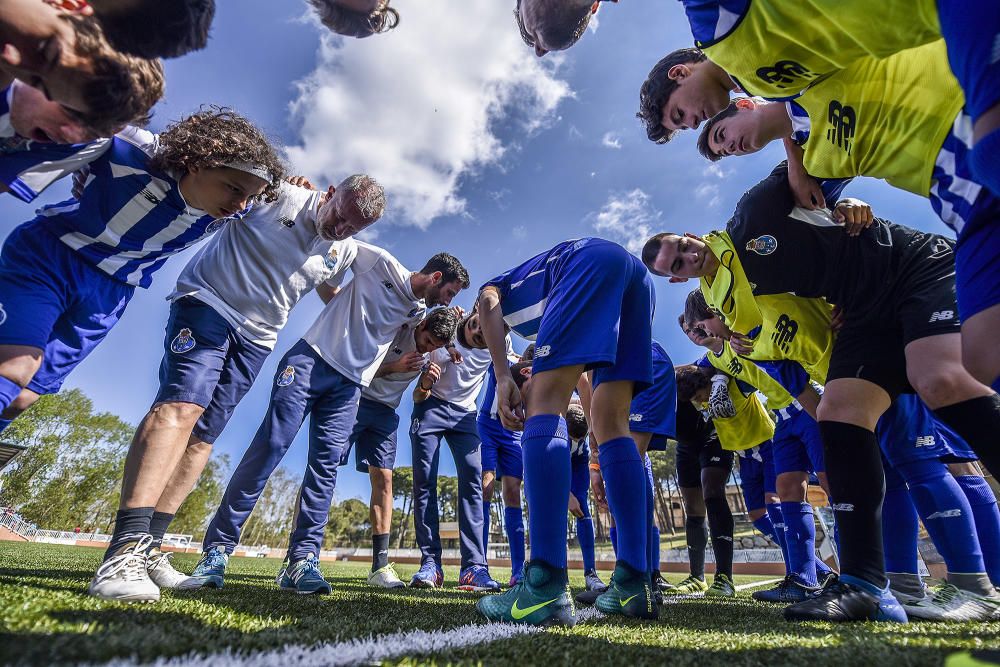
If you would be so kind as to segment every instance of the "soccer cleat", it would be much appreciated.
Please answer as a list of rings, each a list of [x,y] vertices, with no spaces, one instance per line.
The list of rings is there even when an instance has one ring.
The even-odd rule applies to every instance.
[[[317,594],[332,594],[332,589],[328,582],[324,579],[319,568],[319,560],[311,552],[307,557],[290,564],[282,570],[278,584],[282,590],[293,591],[300,595]]]
[[[753,592],[751,597],[756,600],[765,602],[790,604],[803,601],[823,590],[819,586],[813,587],[808,586],[795,579],[792,575],[788,575],[776,586],[772,588]]]
[[[603,582],[595,569],[592,569],[584,572],[586,589],[588,591],[597,591],[602,593],[608,589],[608,585]]]
[[[390,563],[380,569],[370,572],[367,577],[367,583],[372,586],[380,588],[393,589],[405,587],[405,583],[400,580],[394,569],[394,565]]]
[[[102,562],[88,588],[88,593],[93,596],[109,600],[126,601],[159,601],[160,591],[156,584],[151,580],[147,571],[147,556],[146,551],[152,543],[152,535],[145,534],[136,542],[128,544],[115,555]]]
[[[841,622],[858,621],[872,621],[907,622],[906,613],[893,596],[887,587],[875,593],[870,590],[872,586],[850,576],[841,576],[838,582],[830,585],[814,596],[804,601],[787,606],[783,612],[785,620],[794,621],[808,621],[812,620]]]
[[[937,621],[980,621],[992,619],[1000,607],[1000,597],[984,596],[962,589],[948,583],[943,583],[934,589],[933,593],[921,601],[905,605],[906,613],[915,618]]]
[[[191,578],[192,588],[209,588],[222,589],[224,582],[224,576],[229,557],[223,546],[219,545],[213,549],[206,551],[192,573]]]
[[[693,575],[690,575],[673,586],[669,589],[663,591],[665,595],[687,595],[705,592],[709,586],[704,580],[698,578]]]
[[[608,589],[597,598],[595,605],[598,610],[606,614],[619,615],[643,619],[658,619],[658,608],[655,602],[648,573],[638,571],[619,560],[612,576]]]
[[[413,588],[437,588],[443,586],[443,569],[432,559],[427,559],[422,564],[418,572],[414,574],[410,581],[409,586]]]
[[[154,548],[147,556],[146,567],[150,578],[160,589],[190,590],[200,588],[201,582],[178,571],[170,564],[171,553],[161,552],[158,548]]]
[[[837,572],[831,571],[826,574],[825,577],[818,577],[818,584],[820,588],[824,588],[835,583],[839,580],[839,576]]]
[[[736,592],[735,585],[730,577],[724,574],[715,574],[712,585],[705,591],[705,597],[736,597]]]
[[[487,568],[483,566],[472,566],[463,570],[460,574],[458,589],[466,591],[479,592],[495,592],[500,590],[500,585],[491,577]]]
[[[652,576],[653,586],[663,593],[675,587],[665,579],[659,570],[653,570]]]
[[[568,585],[567,569],[552,568],[540,561],[530,561],[525,564],[523,580],[510,590],[500,594],[484,596],[477,601],[476,606],[478,611],[490,621],[546,626],[557,625],[571,627],[576,623],[575,609]]]
[[[1000,665],[1000,651],[994,650],[970,650],[951,654],[944,661],[944,667],[987,667]]]

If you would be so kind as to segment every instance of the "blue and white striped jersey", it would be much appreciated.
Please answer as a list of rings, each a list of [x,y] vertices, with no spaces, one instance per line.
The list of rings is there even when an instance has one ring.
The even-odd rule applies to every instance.
[[[492,286],[498,289],[501,299],[500,306],[504,321],[517,334],[528,340],[534,340],[537,335],[550,293],[564,262],[573,255],[575,251],[589,242],[592,238],[582,238],[562,242],[485,283],[483,287]]]
[[[15,85],[11,84],[0,92],[0,180],[16,198],[30,203],[51,184],[81,168],[98,157],[110,147],[111,139],[103,139],[81,144],[62,144],[34,141],[17,135],[11,122],[11,107],[14,99]]]
[[[750,0],[681,0],[688,19],[693,36],[697,43],[711,43],[725,36],[735,27],[746,12],[750,4]]]
[[[38,214],[51,232],[89,263],[121,282],[145,288],[151,284],[153,275],[168,258],[206,237],[231,220],[242,218],[246,210],[230,218],[216,219],[202,211],[188,206],[181,195],[177,175],[151,171],[148,163],[158,144],[157,136],[145,130],[130,127],[115,136],[108,150],[90,164],[79,200],[69,200],[42,208]]]

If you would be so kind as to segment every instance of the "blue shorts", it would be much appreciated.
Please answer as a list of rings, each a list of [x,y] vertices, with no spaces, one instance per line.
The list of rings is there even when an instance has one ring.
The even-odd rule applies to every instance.
[[[932,207],[943,222],[956,232],[958,240],[955,255],[958,313],[962,321],[1000,302],[1000,224],[1000,199],[988,189],[977,184],[968,162],[972,144],[972,118],[962,111],[945,140],[932,172],[932,185],[929,196]]]
[[[512,477],[523,480],[523,458],[520,440],[520,433],[505,429],[498,419],[482,418],[477,420],[477,427],[479,436],[482,443],[482,467],[484,471],[490,470],[495,472],[498,477]]]
[[[938,13],[942,35],[946,42],[949,64],[964,92],[967,107],[973,119],[977,119],[1000,100],[1000,12],[996,0],[938,0]]]
[[[193,434],[204,442],[214,443],[221,434],[238,404],[250,389],[270,351],[244,337],[213,308],[193,297],[182,297],[171,304],[164,342],[164,353],[160,367],[160,385],[155,402],[188,402],[207,408],[193,430]]]
[[[133,286],[118,281],[91,265],[45,229],[44,221],[32,221],[16,227],[7,237],[0,252],[0,345],[19,345],[35,347],[45,351],[42,365],[26,388],[39,394],[57,393],[70,372],[85,359],[119,321],[135,290]]]
[[[581,364],[594,371],[594,387],[603,382],[629,380],[634,382],[636,394],[651,385],[653,374],[650,350],[652,341],[652,318],[655,296],[650,276],[640,260],[618,245],[601,239],[593,239],[578,249],[565,261],[549,292],[537,335],[533,369],[535,373]]]
[[[951,462],[976,460],[976,455],[962,439],[936,419],[933,414],[915,394],[901,394],[878,422],[877,430],[880,446],[885,457],[893,466],[924,460],[936,459]]]
[[[653,381],[651,386],[633,399],[630,407],[629,424],[629,431],[654,434],[649,446],[650,451],[665,450],[667,438],[673,438],[676,432],[676,382],[673,364],[660,345],[654,342],[652,346]]]
[[[345,450],[342,465],[346,464],[351,448],[355,449],[355,463],[357,471],[368,474],[370,467],[393,470],[397,449],[397,440],[396,433],[399,421],[398,415],[392,407],[366,398],[362,396],[359,405],[355,424],[348,440],[348,446]]]
[[[745,502],[748,512],[765,508],[765,493],[776,493],[776,476],[773,455],[773,446],[770,440],[761,445],[739,452],[740,479]]]
[[[773,439],[773,457],[776,476],[786,472],[811,472],[816,473],[825,471],[823,447],[821,436],[816,422],[804,409],[798,408],[793,404],[777,412],[777,418],[775,432]]]

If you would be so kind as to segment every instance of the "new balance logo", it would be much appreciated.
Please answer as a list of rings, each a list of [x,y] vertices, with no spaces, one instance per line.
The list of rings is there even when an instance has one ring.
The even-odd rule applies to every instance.
[[[711,457],[710,460],[710,462],[719,462],[721,461],[721,457]]]
[[[932,314],[929,320],[929,323],[932,323],[940,321],[948,321],[954,319],[955,315],[954,311],[950,310],[946,310],[942,311],[937,311]]]
[[[933,513],[927,517],[927,520],[942,518],[954,518],[961,517],[962,513],[961,509],[952,509]]]
[[[814,79],[816,75],[799,63],[789,60],[782,60],[777,62],[771,67],[766,67],[758,69],[756,73],[759,78],[768,83],[775,84],[777,88],[785,88],[792,84],[797,83],[801,86],[802,80]]]
[[[631,413],[628,419],[632,422],[640,422],[644,419],[642,414],[635,413]]]
[[[771,337],[773,342],[780,347],[783,351],[787,352],[791,343],[796,335],[799,327],[798,323],[786,314],[782,314],[775,323],[774,327],[774,331]]]
[[[725,541],[733,542],[733,537],[725,535],[720,535],[722,536],[718,536],[718,539]]]
[[[834,511],[849,512],[854,512],[854,505],[850,503],[835,503],[831,506]]]
[[[551,353],[551,349],[549,345],[544,345],[536,348],[535,353],[535,358],[542,358],[547,357]]]
[[[156,204],[160,201],[154,193],[149,190],[145,188],[139,192],[149,203]]]
[[[915,447],[931,447],[935,445],[935,436],[931,435],[927,435],[923,436],[918,436],[915,441]]]
[[[850,155],[852,140],[857,130],[857,118],[855,109],[850,106],[844,106],[838,101],[832,100],[828,108],[828,121],[832,127],[827,130],[827,139]]]
[[[744,367],[742,363],[738,358],[735,357],[731,359],[728,368],[732,375],[740,375],[744,372]]]

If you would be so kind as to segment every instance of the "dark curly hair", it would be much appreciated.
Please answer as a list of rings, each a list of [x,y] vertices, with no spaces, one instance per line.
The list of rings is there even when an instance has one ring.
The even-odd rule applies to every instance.
[[[164,171],[189,171],[192,167],[205,168],[217,168],[233,162],[246,162],[264,167],[271,174],[271,180],[259,198],[264,201],[274,201],[277,197],[278,189],[286,169],[269,139],[249,120],[229,108],[213,106],[204,108],[180,121],[170,124],[159,136],[159,145],[151,161],[151,167]]]
[[[347,9],[337,4],[336,0],[309,0],[310,4],[315,8],[322,23],[333,32],[345,36],[359,38],[364,38],[375,34],[387,32],[398,26],[400,19],[398,12],[393,8],[389,7],[389,0],[381,0],[374,11],[367,14]]]
[[[164,76],[161,62],[123,54],[111,47],[97,18],[75,14],[64,14],[60,17],[72,25],[75,35],[74,54],[92,61],[94,73],[83,80],[82,93],[87,111],[67,110],[68,115],[98,136],[109,137],[127,125],[142,126],[149,122],[151,108],[162,98],[164,91]]]
[[[215,12],[215,0],[142,0],[138,5],[131,3],[110,2],[103,0],[89,0],[103,27],[108,40],[115,49],[144,58],[174,58],[205,47],[209,36],[209,31]]]
[[[532,367],[532,361],[521,361],[514,364],[509,368],[516,386],[520,389],[522,388],[527,379],[521,372],[523,369]]]
[[[712,150],[709,144],[713,128],[717,123],[738,113],[737,99],[730,103],[728,107],[714,116],[705,123],[697,141],[697,149],[707,159],[714,162],[721,160],[723,155]]]
[[[444,307],[433,310],[426,318],[423,323],[428,331],[435,339],[440,340],[449,341],[453,339],[459,322],[459,318],[456,312],[451,308]]]
[[[464,266],[457,258],[450,254],[445,252],[441,252],[429,259],[420,272],[426,275],[439,271],[442,273],[441,282],[441,286],[455,281],[459,282],[463,289],[467,289],[470,284],[470,280],[467,270]]]
[[[554,9],[546,16],[541,28],[545,32],[546,42],[554,50],[567,50],[576,43],[586,30],[593,14],[590,6],[580,7],[583,11],[578,15],[562,5],[553,5]],[[525,27],[520,12],[521,0],[517,0],[514,12],[515,20],[523,41],[532,48],[536,46],[534,40]]]
[[[571,438],[578,440],[586,436],[589,431],[589,427],[586,415],[582,406],[576,404],[572,404],[567,408],[565,420],[566,419],[568,432]]]
[[[671,140],[677,131],[668,129],[662,126],[663,109],[678,86],[678,82],[667,75],[670,69],[676,65],[702,62],[708,58],[698,48],[683,48],[671,52],[654,65],[641,87],[639,109],[636,115],[643,123],[649,140],[660,145]]]
[[[717,371],[711,369],[707,369],[694,365],[686,365],[677,367],[675,371],[678,401],[685,402],[690,402],[701,391],[711,386],[711,378]]]
[[[689,293],[685,301],[684,318],[686,322],[692,323],[714,318],[717,316],[708,305],[704,295],[700,289],[696,288]]]

